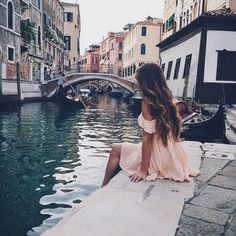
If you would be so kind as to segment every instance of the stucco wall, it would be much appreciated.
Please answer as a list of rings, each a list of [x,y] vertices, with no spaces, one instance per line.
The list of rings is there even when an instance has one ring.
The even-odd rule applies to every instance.
[[[77,5],[73,5],[65,4],[64,7],[64,12],[68,12],[73,13],[73,22],[64,21],[64,36],[70,36],[71,38],[71,50],[66,52],[70,53],[69,54],[69,59],[71,60],[71,64],[74,64],[78,62],[79,57],[79,53],[80,49],[79,50],[80,31],[80,17],[79,6]]]
[[[172,91],[174,96],[181,97],[183,96],[183,91],[185,84],[186,79],[183,79],[183,74],[185,62],[185,59],[187,55],[192,54],[192,55],[189,78],[187,97],[194,97],[196,80],[198,64],[199,50],[200,42],[200,38],[201,34],[197,33],[196,35],[173,47],[165,51],[160,54],[162,60],[162,64],[165,63],[165,68],[164,73],[165,77],[167,73],[168,63],[171,61],[173,61],[171,73],[170,78],[171,79],[167,80],[169,86]],[[176,59],[181,58],[180,68],[179,71],[179,75],[177,79],[173,80],[174,74]]]
[[[228,31],[208,31],[207,34],[206,56],[205,65],[204,82],[213,83],[231,83],[236,84],[236,82],[234,81],[216,81],[217,65],[217,57],[218,55],[217,50],[221,50],[225,49],[229,51],[236,51],[236,43],[235,45],[236,39],[236,32]]]

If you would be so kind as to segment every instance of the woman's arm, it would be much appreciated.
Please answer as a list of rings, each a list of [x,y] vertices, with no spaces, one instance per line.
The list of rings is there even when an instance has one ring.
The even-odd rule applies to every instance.
[[[142,148],[142,155],[141,170],[146,175],[148,174],[148,170],[150,162],[151,150],[152,146],[153,134],[150,134],[144,131],[143,133]]]
[[[137,182],[143,179],[145,180],[146,177],[148,173],[148,170],[150,163],[151,150],[153,141],[153,134],[150,134],[144,131],[143,131],[142,150],[142,157],[141,166],[140,170],[135,172],[131,177],[130,175],[131,181]],[[152,120],[153,118],[151,115],[147,101],[144,98],[144,101],[142,103],[142,114],[145,120]]]

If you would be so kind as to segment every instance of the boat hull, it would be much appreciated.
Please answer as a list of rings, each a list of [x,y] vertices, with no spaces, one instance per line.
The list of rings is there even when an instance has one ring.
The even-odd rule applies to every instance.
[[[120,88],[113,88],[109,93],[110,96],[116,98],[121,98],[123,95],[123,93]]]
[[[187,140],[192,140],[204,142],[207,141],[213,141],[217,139],[221,139],[221,140],[225,138],[225,133],[226,129],[225,124],[225,113],[224,108],[222,104],[220,104],[217,112],[212,116],[205,120],[197,122],[183,122],[184,131],[181,134],[181,138],[183,138]]]

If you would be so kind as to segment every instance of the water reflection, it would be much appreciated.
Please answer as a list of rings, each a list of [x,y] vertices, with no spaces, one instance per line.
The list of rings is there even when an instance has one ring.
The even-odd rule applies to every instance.
[[[19,110],[0,113],[0,220],[0,229],[1,235],[38,235],[58,222],[68,209],[78,204],[98,188],[101,184],[107,159],[110,150],[109,143],[122,141],[136,142],[140,140],[141,132],[138,126],[136,116],[129,112],[125,103],[105,96],[94,97],[93,103],[88,110],[73,110],[59,109],[57,105],[51,102],[26,104]]]

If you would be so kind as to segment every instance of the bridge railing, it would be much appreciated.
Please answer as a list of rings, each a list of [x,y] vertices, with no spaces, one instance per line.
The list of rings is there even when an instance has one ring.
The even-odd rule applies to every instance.
[[[60,72],[62,71],[67,75],[75,73],[99,73],[116,75],[116,76],[125,78],[123,68],[118,66],[113,65],[95,64],[82,64],[76,63],[68,66],[64,66],[64,68],[58,67],[57,69],[45,71],[44,75],[44,79],[47,81],[49,80],[56,79],[60,76]]]
[[[112,74],[121,77],[123,77],[123,69],[121,67],[113,65],[109,65],[101,64],[102,65],[94,64],[81,64],[80,66],[79,64],[80,73],[99,73]]]

